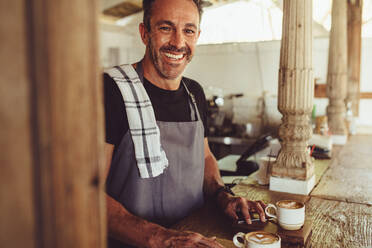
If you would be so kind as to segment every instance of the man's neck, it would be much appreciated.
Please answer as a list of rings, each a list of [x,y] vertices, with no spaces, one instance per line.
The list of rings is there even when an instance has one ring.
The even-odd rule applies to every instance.
[[[167,79],[159,75],[153,64],[150,60],[145,57],[142,61],[143,73],[144,71],[144,77],[153,84],[160,88],[167,90],[176,90],[179,88],[182,76],[180,76],[174,79]]]

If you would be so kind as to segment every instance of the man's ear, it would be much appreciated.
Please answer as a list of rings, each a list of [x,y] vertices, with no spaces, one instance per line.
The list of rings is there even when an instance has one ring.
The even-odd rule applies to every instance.
[[[140,23],[139,27],[139,31],[141,36],[142,41],[147,47],[148,41],[148,33],[144,24],[145,23]]]

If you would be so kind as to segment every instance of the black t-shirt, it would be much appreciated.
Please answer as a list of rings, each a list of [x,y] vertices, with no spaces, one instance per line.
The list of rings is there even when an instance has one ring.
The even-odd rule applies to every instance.
[[[145,77],[143,85],[152,103],[156,120],[160,121],[175,122],[184,122],[191,121],[190,98],[186,91],[186,90],[182,83],[177,90],[164,90],[152,84]],[[116,83],[108,74],[104,74],[104,99],[106,128],[106,142],[118,146],[129,128],[124,102],[120,91]],[[183,81],[190,92],[194,95],[197,105],[205,130],[204,135],[207,136],[207,104],[203,89],[196,81],[183,77]]]

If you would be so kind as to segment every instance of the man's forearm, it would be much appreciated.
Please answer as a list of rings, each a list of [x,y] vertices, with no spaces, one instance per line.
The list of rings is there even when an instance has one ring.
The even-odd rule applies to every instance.
[[[216,160],[212,154],[208,155],[210,156],[205,157],[205,165],[204,186],[204,192],[207,196],[212,197],[214,197],[216,192],[218,188],[219,188],[225,185],[224,184],[220,175],[218,165]]]
[[[120,241],[124,243],[130,244],[139,247],[155,247],[157,246],[150,243],[153,242],[154,235],[156,235],[160,232],[164,232],[165,228],[150,222],[144,220],[130,213],[118,202],[111,197],[106,194],[107,215],[108,225],[108,230],[109,236]],[[107,178],[111,162],[112,156],[114,149],[114,145],[106,143],[105,147],[106,161],[106,169],[105,174]]]
[[[107,206],[107,210],[108,228],[109,236],[122,242],[133,245],[137,247],[152,247],[157,246],[152,244],[154,241],[154,237],[158,234],[165,231],[165,228],[153,223],[147,221],[134,215],[129,212],[118,202],[106,194]]]

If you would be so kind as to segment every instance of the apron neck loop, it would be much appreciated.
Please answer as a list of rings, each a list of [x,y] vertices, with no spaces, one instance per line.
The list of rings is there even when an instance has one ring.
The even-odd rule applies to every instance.
[[[136,67],[135,69],[142,83],[144,82],[144,74],[143,67],[142,63],[143,59],[142,60],[138,62]]]
[[[195,98],[195,96],[191,93],[186,85],[186,84],[183,79],[181,79],[181,83],[182,83],[186,91],[189,96],[189,98],[191,101],[191,102],[189,101],[190,108],[191,112],[191,119],[194,121],[200,120],[200,116],[198,110],[197,104]]]

